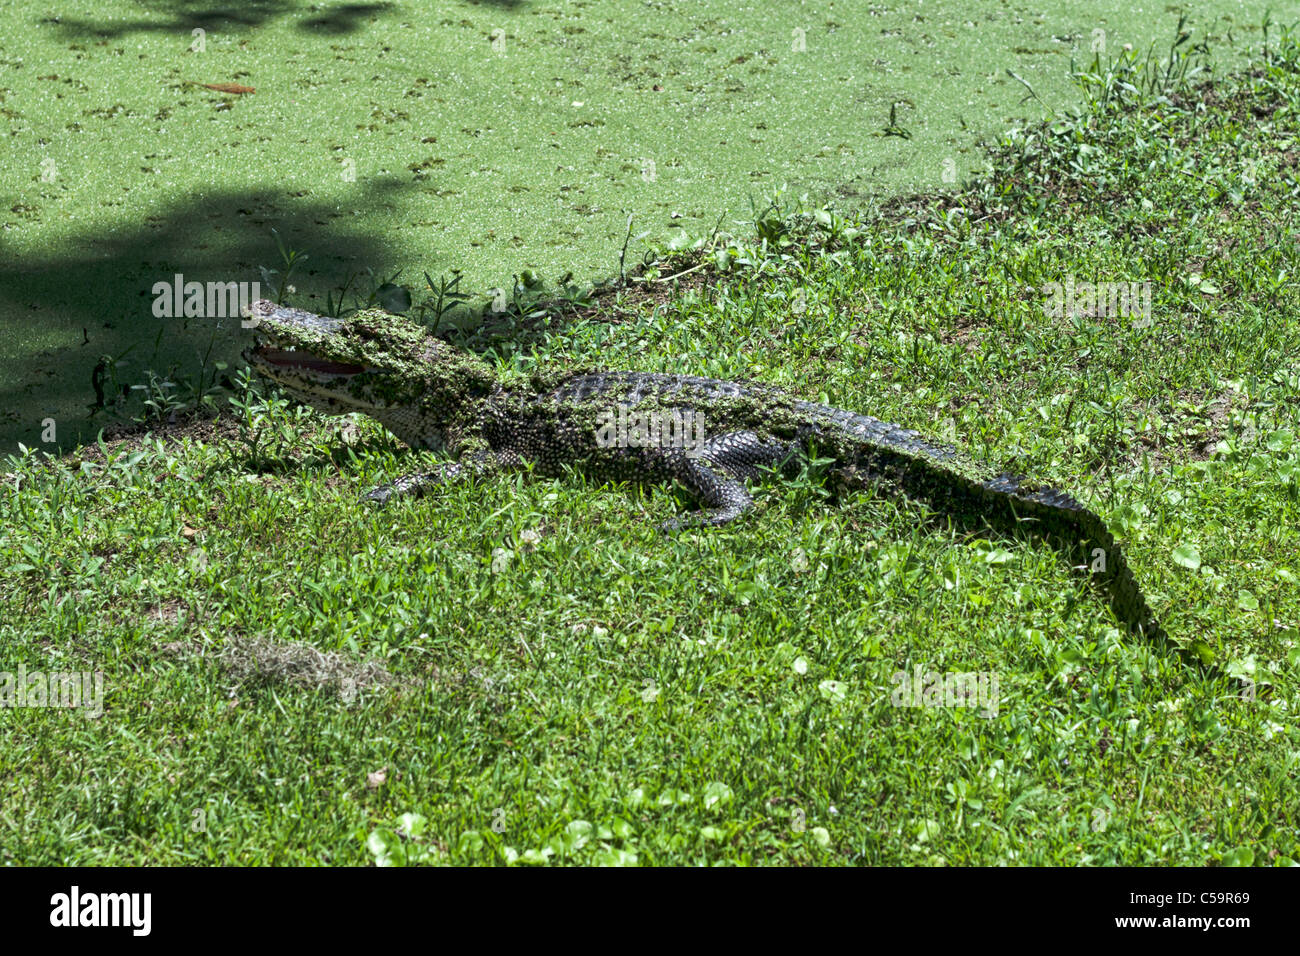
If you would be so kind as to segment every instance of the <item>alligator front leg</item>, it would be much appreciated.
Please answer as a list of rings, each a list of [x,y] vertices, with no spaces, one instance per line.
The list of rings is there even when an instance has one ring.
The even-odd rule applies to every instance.
[[[443,462],[430,472],[407,474],[389,483],[378,486],[364,495],[362,499],[382,504],[399,497],[421,497],[432,489],[455,481],[480,479],[507,470],[523,466],[523,460],[516,454],[487,451],[473,454],[461,461]]]

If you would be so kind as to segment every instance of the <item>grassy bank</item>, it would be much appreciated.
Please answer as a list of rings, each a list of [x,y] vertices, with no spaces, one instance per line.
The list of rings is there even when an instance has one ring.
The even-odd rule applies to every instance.
[[[859,222],[822,209],[775,208],[736,238],[700,230],[699,249],[586,312],[500,318],[496,331],[456,334],[506,371],[560,363],[756,378],[943,437],[1074,493],[1113,523],[1163,625],[1178,641],[1204,640],[1218,669],[1205,672],[1121,633],[1097,593],[1031,538],[964,535],[915,506],[862,493],[832,506],[811,478],[760,489],[758,514],[717,531],[662,537],[656,526],[680,507],[672,493],[510,477],[376,510],[357,504],[363,490],[412,467],[412,455],[367,422],[326,421],[258,391],[240,391],[232,418],[88,447],[70,458],[12,460],[0,504],[0,642],[3,670],[103,672],[101,716],[44,708],[0,709],[0,811],[6,863],[356,863],[403,858],[460,863],[1274,864],[1297,858],[1300,511],[1297,484],[1300,342],[1294,274],[1300,48],[1276,33],[1247,74],[1193,87],[1136,55],[1098,63],[1082,89],[1089,108],[1005,139],[990,155],[994,172],[955,194],[898,202]],[[965,707],[894,707],[895,675],[916,670],[997,675],[996,715]],[[1081,287],[1109,281],[1150,289],[1120,315],[1100,314]],[[1052,316],[1050,283],[1069,283],[1073,300]]]

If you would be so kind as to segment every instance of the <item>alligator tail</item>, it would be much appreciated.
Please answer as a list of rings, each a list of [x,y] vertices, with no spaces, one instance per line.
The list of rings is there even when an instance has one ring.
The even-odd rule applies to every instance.
[[[1115,614],[1134,634],[1156,640],[1166,640],[1167,634],[1157,622],[1133,573],[1129,567],[1123,552],[1101,517],[1067,494],[1050,488],[1036,487],[1019,477],[1004,474],[980,484],[985,495],[1001,501],[1017,520],[1030,519],[1037,523],[1035,530],[1054,541],[1072,558],[1079,557],[1108,596]]]

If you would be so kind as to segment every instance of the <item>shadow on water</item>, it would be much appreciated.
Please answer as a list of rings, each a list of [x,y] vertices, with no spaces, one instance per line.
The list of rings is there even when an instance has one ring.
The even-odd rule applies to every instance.
[[[315,14],[297,21],[296,28],[305,32],[342,35],[354,32],[383,15],[401,12],[402,4],[387,0],[327,5],[289,0],[251,0],[237,4],[215,4],[207,0],[139,0],[139,5],[155,15],[150,19],[96,20],[49,16],[40,22],[54,25],[70,36],[116,38],[133,33],[188,33],[197,28],[213,32],[256,28],[272,22],[306,13]],[[468,6],[482,6],[505,11],[519,11],[526,5],[525,0],[464,0]]]
[[[106,419],[90,411],[96,399],[91,377],[102,355],[126,356],[120,379],[140,383],[148,369],[194,377],[205,360],[234,362],[250,338],[236,318],[159,317],[154,314],[155,284],[182,274],[186,282],[261,282],[261,295],[275,294],[265,287],[260,267],[284,271],[273,228],[288,248],[307,254],[292,273],[298,289],[294,304],[324,312],[324,293],[364,270],[397,270],[403,257],[399,243],[355,229],[352,210],[290,198],[275,190],[218,193],[174,205],[135,224],[106,233],[87,232],[38,255],[19,255],[0,247],[0,333],[13,360],[0,377],[0,455],[15,451],[17,442],[51,451],[93,438]],[[401,184],[391,180],[370,187],[360,202],[374,206],[396,201]],[[428,250],[420,266],[436,273],[451,266],[439,250]],[[53,417],[57,426],[57,442],[41,442],[41,421]]]
[[[297,29],[309,32],[323,32],[340,35],[356,31],[381,14],[398,11],[399,5],[392,2],[351,3],[329,6],[285,0],[253,0],[235,5],[214,4],[205,0],[143,0],[140,5],[155,15],[150,19],[94,20],[56,16],[43,19],[43,23],[52,24],[71,36],[117,38],[135,32],[187,34],[196,28],[214,32],[255,28],[277,20],[301,13],[317,14],[297,22]]]

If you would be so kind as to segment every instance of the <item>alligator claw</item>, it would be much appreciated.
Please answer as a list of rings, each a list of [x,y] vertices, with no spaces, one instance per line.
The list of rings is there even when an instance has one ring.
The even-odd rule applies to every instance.
[[[392,495],[394,490],[391,485],[384,485],[375,488],[366,493],[362,496],[362,500],[382,504],[386,503]]]
[[[660,531],[665,534],[672,534],[699,525],[698,519],[694,519],[688,515],[680,515],[660,524]]]

